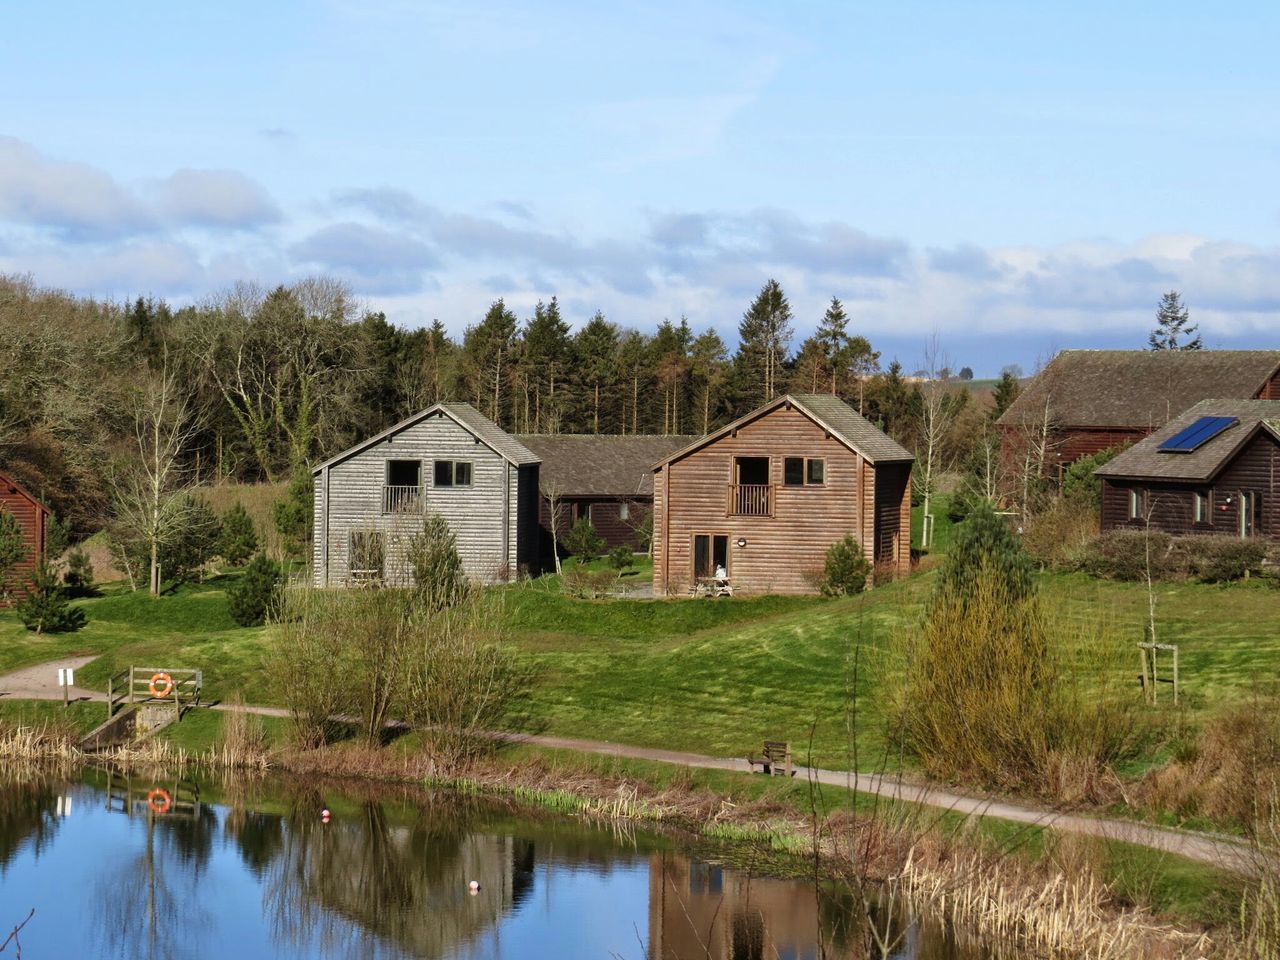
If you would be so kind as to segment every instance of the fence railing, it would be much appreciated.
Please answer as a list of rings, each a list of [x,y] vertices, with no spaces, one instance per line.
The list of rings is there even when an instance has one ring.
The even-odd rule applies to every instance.
[[[411,513],[421,513],[425,502],[422,486],[408,486],[385,485],[383,489],[382,514]]]
[[[739,516],[772,517],[774,507],[773,484],[729,484],[728,489],[728,516]]]
[[[202,671],[190,669],[145,667],[134,666],[121,671],[109,678],[107,696],[108,720],[112,717],[118,708],[127,703],[172,704],[179,714],[186,708],[200,704],[202,689]]]

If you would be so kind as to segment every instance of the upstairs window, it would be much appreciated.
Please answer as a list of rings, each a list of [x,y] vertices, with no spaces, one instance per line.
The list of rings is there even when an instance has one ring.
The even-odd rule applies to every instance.
[[[472,462],[465,461],[435,460],[434,465],[434,483],[436,487],[470,487],[472,483]]]
[[[787,457],[784,461],[784,484],[788,486],[821,485],[825,482],[825,459],[819,458]]]

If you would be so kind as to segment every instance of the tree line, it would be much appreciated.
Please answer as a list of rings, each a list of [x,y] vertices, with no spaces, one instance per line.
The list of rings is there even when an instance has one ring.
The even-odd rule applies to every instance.
[[[242,282],[198,304],[178,308],[146,296],[121,304],[40,288],[28,277],[0,277],[0,458],[80,534],[123,511],[136,513],[134,527],[163,525],[153,491],[194,483],[280,481],[305,475],[310,465],[437,401],[466,400],[509,432],[702,435],[785,392],[835,393],[914,449],[928,400],[895,361],[883,369],[870,341],[856,333],[840,300],[832,298],[813,335],[796,344],[793,309],[779,283],[770,279],[744,310],[733,351],[715,329],[694,330],[687,318],[663,320],[651,334],[623,327],[597,312],[573,326],[554,296],[523,318],[499,298],[455,339],[439,320],[418,330],[397,326],[379,312],[362,309],[343,283],[318,277],[269,290]]]

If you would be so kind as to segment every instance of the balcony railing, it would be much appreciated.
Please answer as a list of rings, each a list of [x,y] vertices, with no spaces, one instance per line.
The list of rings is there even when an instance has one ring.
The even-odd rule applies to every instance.
[[[773,517],[773,484],[729,484],[728,489],[728,506],[727,511],[729,516]]]
[[[425,502],[422,487],[418,486],[407,486],[385,485],[383,489],[382,514],[421,513]]]

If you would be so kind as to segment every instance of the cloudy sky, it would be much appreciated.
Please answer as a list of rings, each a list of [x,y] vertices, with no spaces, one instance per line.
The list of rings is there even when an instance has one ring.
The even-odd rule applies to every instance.
[[[439,317],[457,334],[500,295],[522,313],[555,293],[575,323],[596,310],[639,330],[682,315],[731,339],[742,311],[768,276],[781,280],[805,335],[834,294],[882,352],[914,367],[933,332],[956,363],[988,375],[1067,346],[1142,346],[1160,293],[1179,288],[1212,347],[1280,346],[1280,10],[1270,3],[959,2],[727,3],[436,3],[383,0],[182,4],[3,4],[0,16],[0,272],[31,273],[39,283],[115,299],[146,294],[189,303],[243,278],[271,284],[319,272],[345,277],[368,304],[411,326]]]

